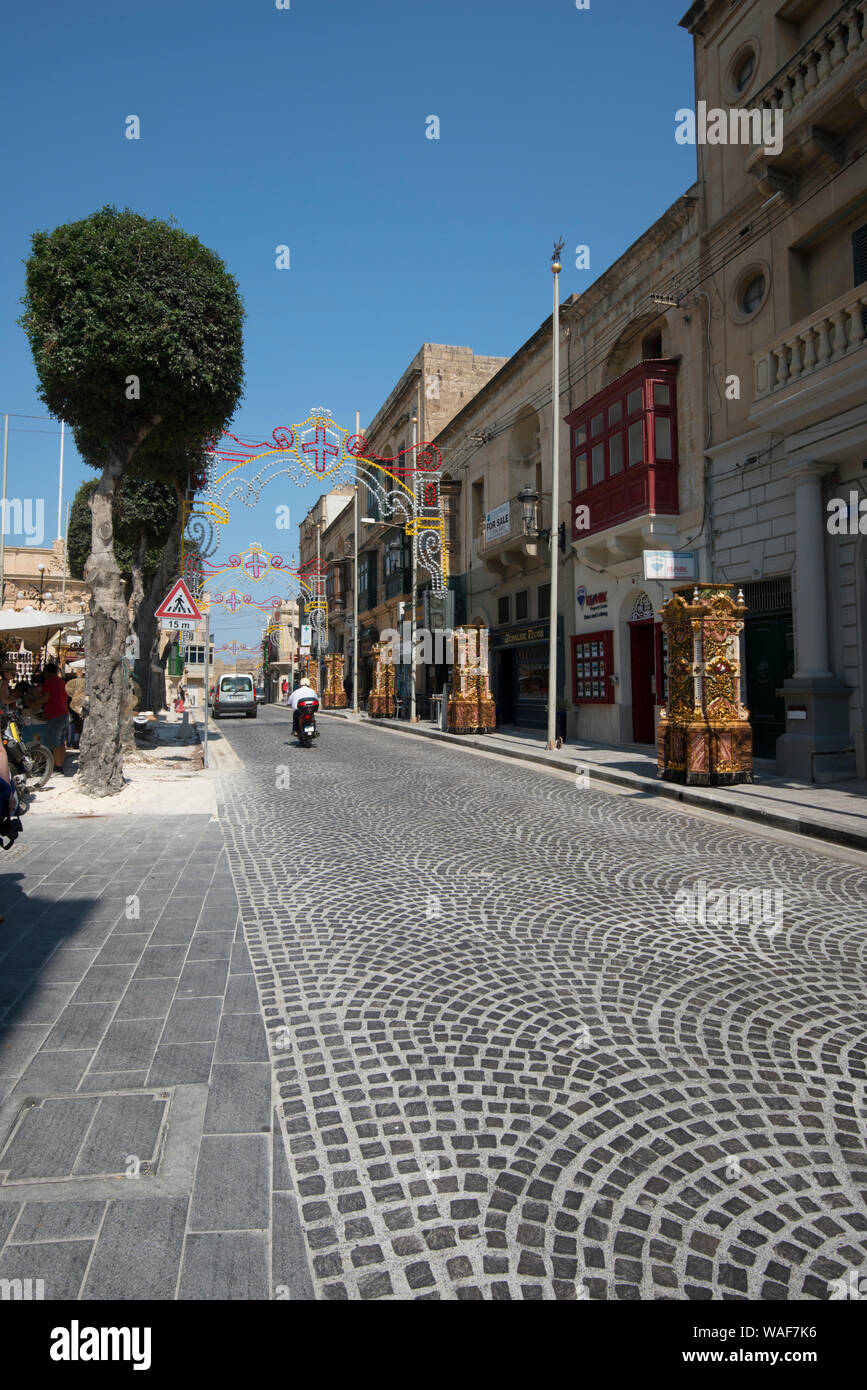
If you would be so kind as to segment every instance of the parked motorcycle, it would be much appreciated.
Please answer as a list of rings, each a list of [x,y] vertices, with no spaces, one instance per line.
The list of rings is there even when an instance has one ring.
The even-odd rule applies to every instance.
[[[301,747],[311,747],[314,739],[319,737],[315,719],[315,712],[319,707],[319,701],[315,699],[306,699],[299,702],[296,711],[297,716],[296,727],[296,735]]]
[[[39,744],[29,746],[24,743],[17,725],[12,718],[4,714],[2,721],[2,739],[9,763],[10,771],[18,795],[22,814],[28,809],[31,794],[45,786],[54,770],[55,765],[52,751]]]

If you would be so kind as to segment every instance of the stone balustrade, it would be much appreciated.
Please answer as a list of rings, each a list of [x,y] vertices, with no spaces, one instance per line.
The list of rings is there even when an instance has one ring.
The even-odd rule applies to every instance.
[[[813,374],[829,364],[852,354],[862,347],[865,338],[864,313],[867,308],[867,282],[854,288],[787,330],[754,356],[755,376],[755,397],[759,399]]]
[[[799,52],[749,103],[749,109],[783,110],[785,122],[793,112],[795,120],[799,114],[798,108],[856,52],[867,57],[867,0],[848,0]]]

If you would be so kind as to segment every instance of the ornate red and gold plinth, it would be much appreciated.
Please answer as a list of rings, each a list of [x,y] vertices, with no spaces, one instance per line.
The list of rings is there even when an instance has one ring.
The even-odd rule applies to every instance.
[[[741,592],[735,599],[732,584],[708,584],[677,588],[660,611],[668,641],[668,702],[660,717],[657,734],[658,778],[695,785],[729,785],[752,781],[752,735],[748,711],[740,702],[739,638],[746,609]]]
[[[299,680],[304,676],[313,689],[318,693],[319,687],[319,679],[318,666],[316,660],[311,657],[299,659],[297,676]]]
[[[326,679],[323,697],[323,708],[346,708],[347,698],[343,683],[344,677],[344,659],[343,654],[327,654],[324,659],[326,670]]]
[[[489,681],[487,629],[480,626],[465,626],[454,629],[455,660],[452,689],[448,697],[447,728],[452,733],[475,734],[492,732],[496,726],[496,707],[491,695]]]
[[[395,668],[392,660],[383,660],[383,653],[387,644],[378,642],[373,645],[372,651],[374,667],[373,672],[373,684],[368,700],[368,716],[375,718],[390,718],[394,716],[395,700]]]

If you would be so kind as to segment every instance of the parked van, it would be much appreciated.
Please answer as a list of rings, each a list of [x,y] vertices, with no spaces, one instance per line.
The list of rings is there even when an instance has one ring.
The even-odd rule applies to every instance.
[[[246,716],[255,718],[257,714],[257,702],[252,675],[242,674],[225,674],[220,677],[214,692],[213,713],[215,720],[225,713],[242,713]]]

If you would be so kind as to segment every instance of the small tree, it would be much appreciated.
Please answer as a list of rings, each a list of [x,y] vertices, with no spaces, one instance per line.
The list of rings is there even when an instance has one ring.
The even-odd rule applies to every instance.
[[[34,234],[26,271],[23,323],[39,377],[41,397],[53,414],[70,424],[82,457],[101,472],[91,500],[92,525],[91,548],[84,575],[92,594],[90,619],[85,628],[86,677],[89,715],[81,745],[80,768],[84,789],[97,796],[117,793],[123,786],[120,735],[122,712],[121,660],[128,620],[122,577],[114,547],[113,503],[118,484],[127,473],[167,478],[172,457],[185,469],[190,451],[225,428],[241,397],[243,376],[242,307],[236,283],[219,258],[192,236],[161,221],[107,207],[83,220]]]

